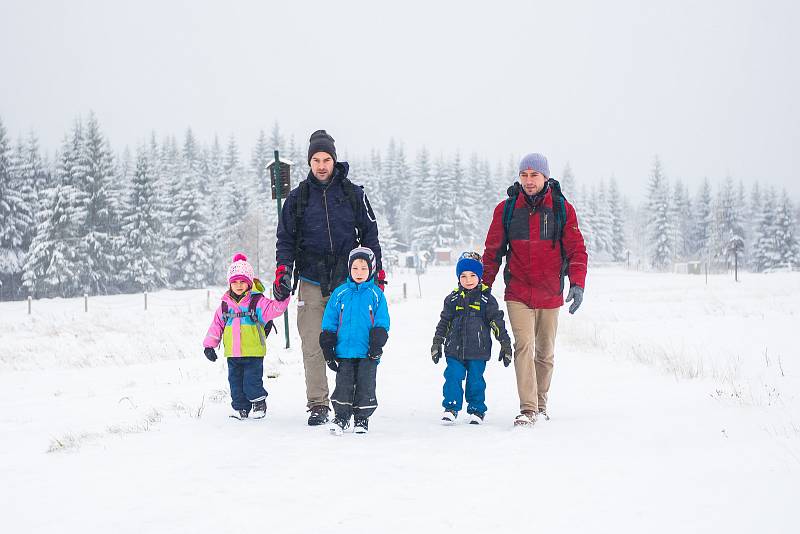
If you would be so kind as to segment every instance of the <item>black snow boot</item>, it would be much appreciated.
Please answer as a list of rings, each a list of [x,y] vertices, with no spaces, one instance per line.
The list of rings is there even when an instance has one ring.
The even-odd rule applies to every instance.
[[[329,426],[330,433],[334,435],[341,436],[345,430],[349,428],[349,420],[344,419],[337,416],[333,420]]]
[[[251,416],[255,419],[260,419],[265,417],[267,407],[265,398],[261,400],[252,403]]]
[[[363,434],[368,433],[368,418],[355,418],[354,423],[354,433],[359,434]]]
[[[329,419],[328,412],[329,414],[329,407],[322,405],[318,405],[313,407],[309,410],[311,414],[308,419],[308,426],[318,426],[327,423]]]

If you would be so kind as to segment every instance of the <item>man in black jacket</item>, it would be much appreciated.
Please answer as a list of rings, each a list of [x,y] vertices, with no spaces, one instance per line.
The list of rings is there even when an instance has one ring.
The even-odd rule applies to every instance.
[[[337,161],[334,139],[322,129],[311,134],[307,160],[311,169],[306,179],[290,192],[283,207],[277,231],[276,255],[277,265],[274,289],[276,298],[283,298],[296,289],[298,311],[297,324],[301,339],[307,394],[307,406],[311,414],[308,420],[308,425],[319,425],[328,421],[329,393],[326,372],[327,367],[319,343],[323,313],[331,292],[347,278],[348,253],[359,245],[372,249],[376,257],[376,270],[375,282],[382,290],[385,283],[376,220],[363,188],[355,185],[347,178],[349,163]]]

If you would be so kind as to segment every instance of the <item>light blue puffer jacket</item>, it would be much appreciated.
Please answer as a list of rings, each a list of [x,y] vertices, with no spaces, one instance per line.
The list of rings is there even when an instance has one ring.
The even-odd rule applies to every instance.
[[[337,332],[336,358],[366,358],[368,354],[369,340],[369,331],[375,327],[384,327],[388,333],[390,322],[386,298],[381,290],[377,288],[371,279],[358,285],[348,278],[348,281],[336,288],[327,303],[322,322],[322,330]]]

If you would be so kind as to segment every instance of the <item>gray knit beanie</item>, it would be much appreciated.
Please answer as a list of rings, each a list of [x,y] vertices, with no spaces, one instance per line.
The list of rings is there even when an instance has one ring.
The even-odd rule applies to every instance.
[[[537,153],[530,153],[522,158],[519,165],[519,172],[530,170],[536,171],[548,178],[550,177],[548,161],[544,155]]]

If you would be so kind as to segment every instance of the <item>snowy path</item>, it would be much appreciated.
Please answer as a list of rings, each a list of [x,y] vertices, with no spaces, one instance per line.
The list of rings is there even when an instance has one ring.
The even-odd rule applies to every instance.
[[[794,504],[800,489],[800,465],[794,448],[764,431],[760,409],[712,399],[705,381],[679,381],[657,370],[594,351],[558,350],[551,403],[553,421],[540,423],[532,430],[511,430],[517,402],[513,370],[493,361],[487,369],[487,420],[483,426],[439,426],[442,363],[435,367],[427,356],[431,330],[439,311],[440,291],[424,289],[432,298],[392,304],[393,335],[378,374],[379,407],[367,436],[330,437],[324,429],[305,426],[303,379],[297,348],[287,355],[279,378],[269,380],[268,420],[239,422],[228,418],[224,366],[198,357],[127,366],[6,372],[0,376],[0,474],[4,532],[228,532],[257,529],[266,532],[442,532],[794,532],[800,527],[800,512]],[[563,319],[562,333],[570,328],[570,319]]]

